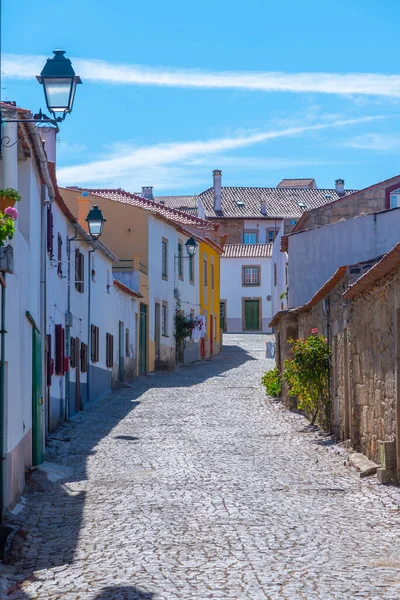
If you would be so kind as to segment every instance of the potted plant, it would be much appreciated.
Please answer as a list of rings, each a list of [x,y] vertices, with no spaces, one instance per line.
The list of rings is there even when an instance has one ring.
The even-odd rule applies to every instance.
[[[15,230],[15,221],[18,217],[18,211],[13,207],[7,207],[4,212],[0,212],[0,247],[6,245],[7,241],[13,238]]]
[[[5,209],[8,207],[14,207],[15,203],[21,200],[21,196],[15,189],[11,188],[5,189],[0,189],[0,211],[4,213]]]

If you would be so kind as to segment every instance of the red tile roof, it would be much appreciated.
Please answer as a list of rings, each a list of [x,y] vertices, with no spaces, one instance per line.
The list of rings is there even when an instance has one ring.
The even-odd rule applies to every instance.
[[[224,252],[221,258],[258,258],[271,257],[272,253],[273,243],[266,243],[264,244],[228,244],[224,246]]]
[[[118,202],[133,205],[158,214],[177,223],[184,225],[193,225],[211,230],[213,229],[212,225],[208,222],[196,216],[188,214],[184,212],[145,198],[141,196],[128,192],[120,188],[116,189],[93,189],[69,186],[68,189],[87,192],[93,194]]]
[[[222,187],[221,194],[221,211],[214,211],[214,202],[213,187],[198,195],[205,211],[206,218],[267,219],[300,218],[305,211],[325,205],[342,197],[333,189],[285,188],[239,187]],[[266,215],[261,214],[261,202],[265,202],[266,208]],[[346,190],[345,195],[352,194],[353,190]]]
[[[394,247],[368,270],[365,274],[358,278],[356,282],[349,286],[343,296],[346,299],[352,299],[366,291],[379,279],[389,274],[392,270],[400,265],[400,243],[399,243]]]
[[[282,179],[280,183],[276,186],[279,188],[285,187],[292,188],[298,188],[300,187],[305,188],[316,187],[316,184],[315,179],[311,178],[299,178],[295,179]]]

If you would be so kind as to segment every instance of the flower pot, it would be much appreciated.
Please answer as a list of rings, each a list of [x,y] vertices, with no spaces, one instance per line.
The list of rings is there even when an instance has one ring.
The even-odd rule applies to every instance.
[[[5,209],[10,206],[13,207],[15,206],[16,200],[13,198],[4,197],[0,196],[0,211],[4,213]]]

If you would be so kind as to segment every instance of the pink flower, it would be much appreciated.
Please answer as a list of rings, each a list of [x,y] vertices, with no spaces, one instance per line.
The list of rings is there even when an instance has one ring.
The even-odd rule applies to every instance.
[[[18,212],[16,208],[10,206],[5,209],[4,213],[14,220],[17,220],[18,216]]]
[[[312,334],[314,334],[318,333],[318,328],[313,328],[311,331]]]

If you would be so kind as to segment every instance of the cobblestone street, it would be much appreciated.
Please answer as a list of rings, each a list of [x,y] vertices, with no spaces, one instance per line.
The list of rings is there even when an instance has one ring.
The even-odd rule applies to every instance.
[[[265,359],[265,335],[227,335],[223,354],[218,359],[143,378],[90,408],[55,433],[45,461],[61,465],[48,477],[43,469],[36,472],[29,483],[21,512],[15,517],[26,534],[20,561],[4,568],[3,579],[10,586],[9,599],[120,600],[288,599],[321,600],[363,598],[382,600],[400,598],[400,490],[378,486],[374,477],[361,480],[356,471],[345,466],[343,457],[327,438],[310,431],[303,416],[285,411],[279,403],[267,399],[259,383],[263,371],[273,363]]]

